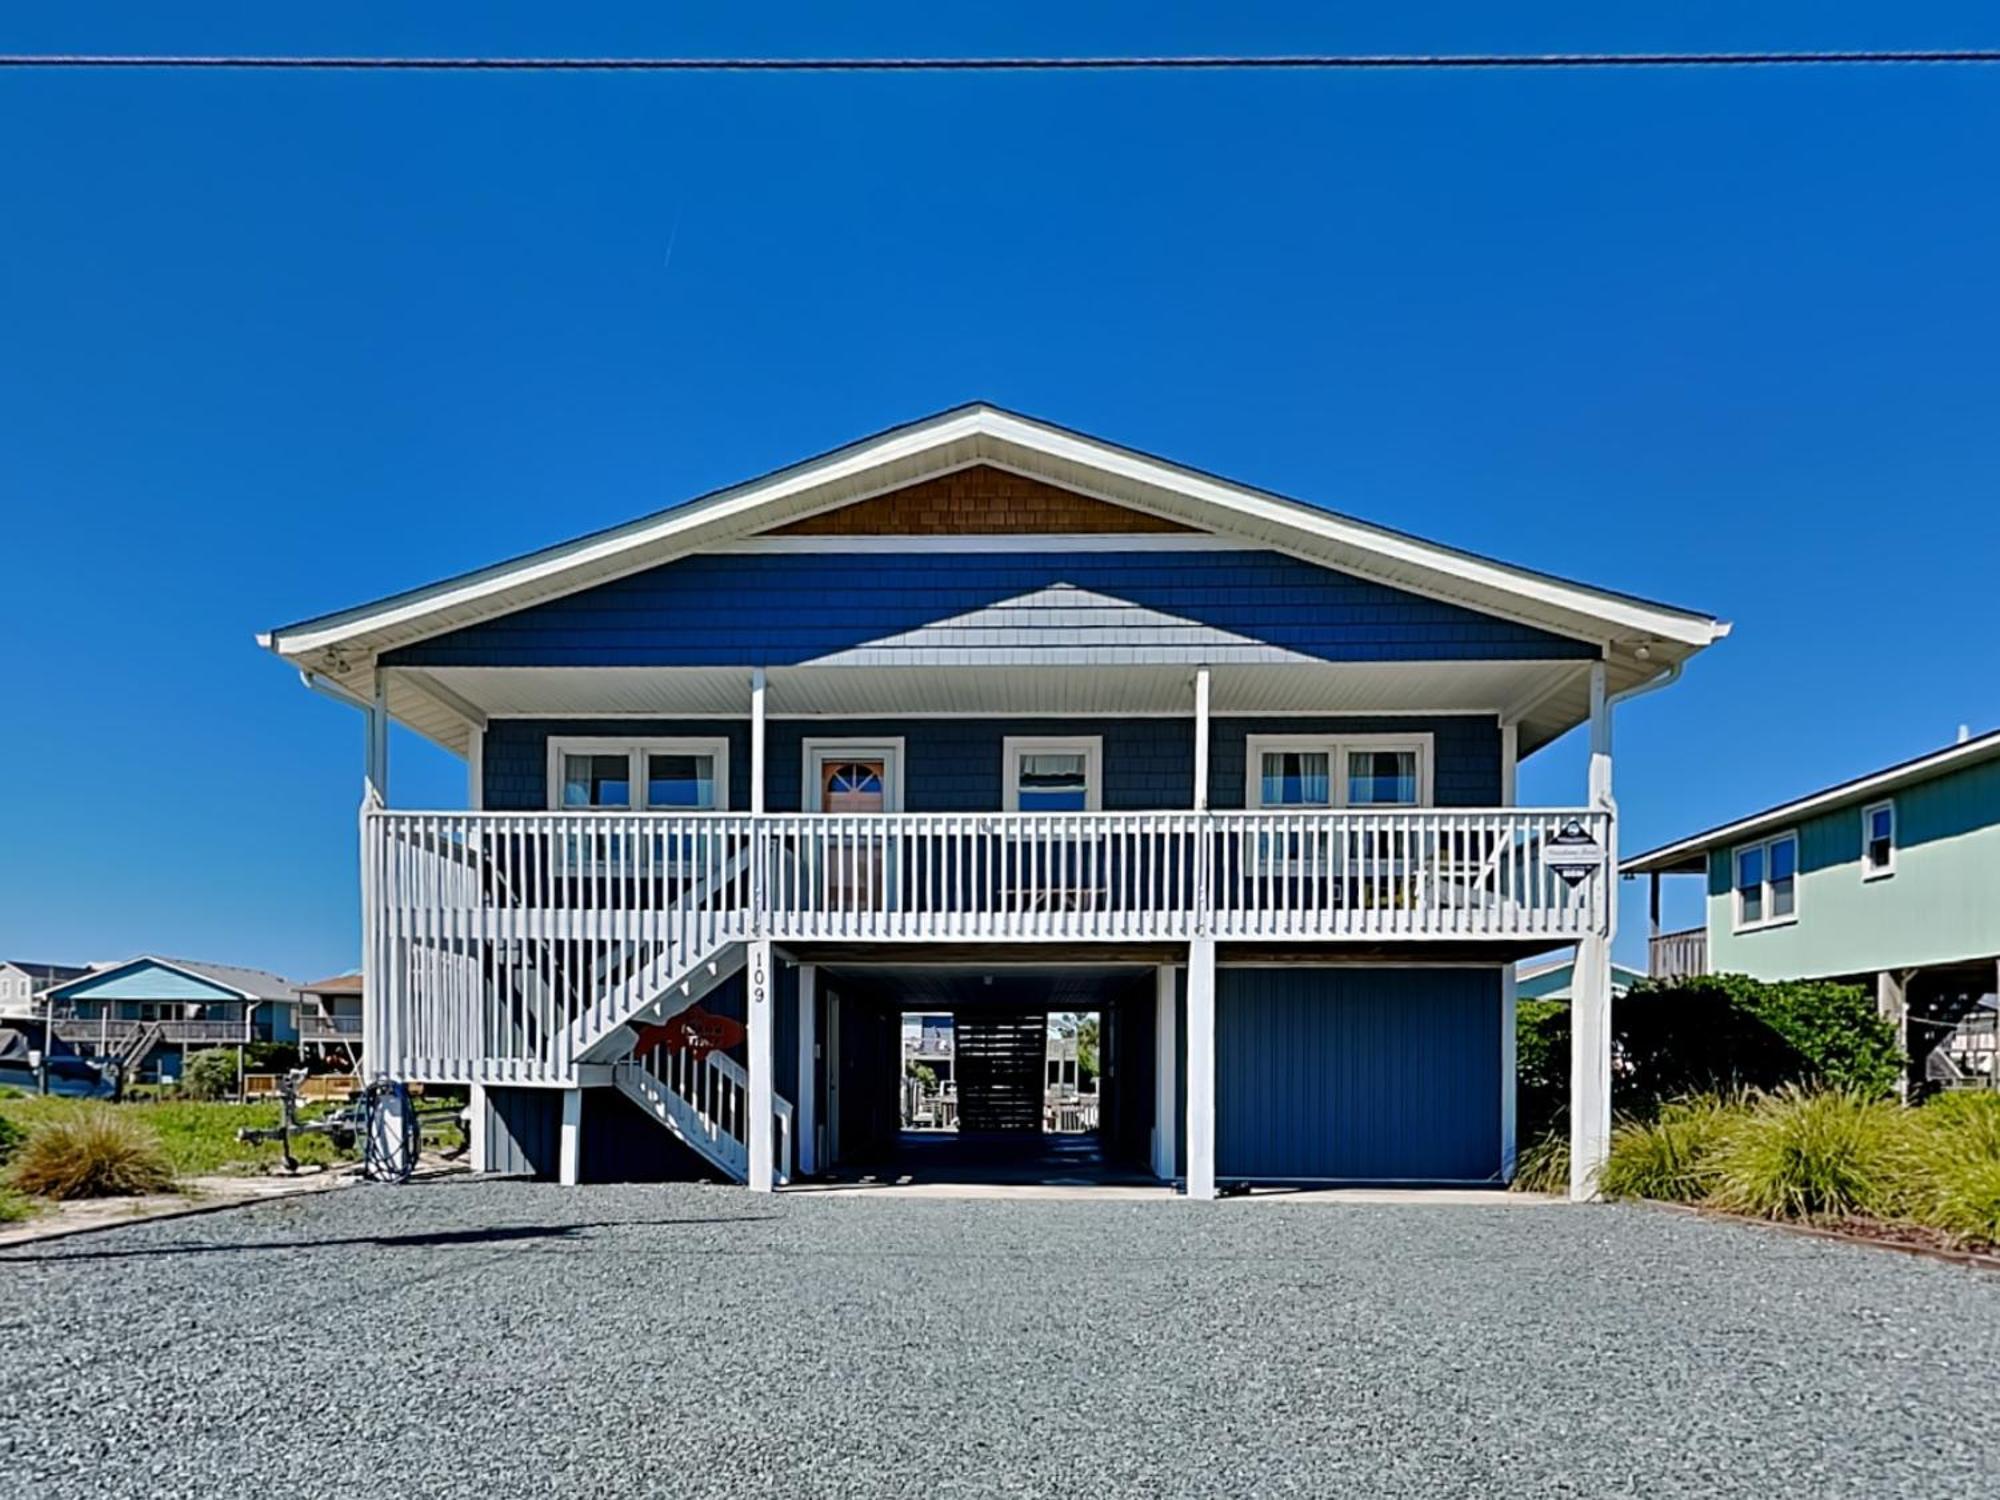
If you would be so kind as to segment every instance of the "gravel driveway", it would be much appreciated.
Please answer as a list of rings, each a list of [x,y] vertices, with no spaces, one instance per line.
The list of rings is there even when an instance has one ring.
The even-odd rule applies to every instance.
[[[1968,1270],[1639,1209],[1245,1202],[980,1202],[792,1196],[760,1201],[732,1188],[586,1187],[458,1180],[394,1189],[358,1189],[0,1253],[0,1494],[97,1496],[661,1494],[1196,1495],[1967,1495],[2000,1493],[2000,1279]]]

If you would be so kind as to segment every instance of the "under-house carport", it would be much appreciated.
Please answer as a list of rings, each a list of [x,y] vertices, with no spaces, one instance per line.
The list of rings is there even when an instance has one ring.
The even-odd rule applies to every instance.
[[[996,1182],[1151,1180],[1155,1115],[1155,966],[1139,964],[1070,965],[841,963],[821,967],[821,1111],[825,1168],[831,1175],[889,1180]],[[912,1086],[905,1037],[905,1016],[950,1017],[951,1056],[948,1128],[910,1129],[903,1091]],[[1085,1127],[1049,1126],[1051,1017],[1094,1017],[1096,1073]]]

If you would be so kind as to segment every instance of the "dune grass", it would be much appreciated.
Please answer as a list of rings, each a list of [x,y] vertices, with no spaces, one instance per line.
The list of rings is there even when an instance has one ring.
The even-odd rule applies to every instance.
[[[151,1130],[176,1176],[189,1177],[254,1172],[279,1164],[282,1158],[277,1144],[245,1144],[234,1139],[237,1128],[276,1126],[281,1114],[275,1101],[244,1104],[176,1100],[155,1102],[131,1102],[102,1106]],[[0,1119],[32,1132],[44,1124],[65,1120],[84,1107],[80,1102],[53,1098],[29,1097],[0,1101]],[[294,1137],[294,1157],[304,1163],[331,1163],[339,1158],[325,1136]]]
[[[1677,1202],[1776,1220],[1872,1223],[1926,1231],[1938,1240],[1973,1249],[2000,1248],[2000,1092],[1951,1093],[1911,1109],[1857,1089],[1787,1089],[1771,1093],[1745,1093],[1725,1098],[1707,1095],[1665,1103],[1646,1117],[1623,1119],[1615,1127],[1601,1184],[1606,1197]],[[1514,1188],[1562,1194],[1567,1189],[1568,1142],[1559,1128],[1531,1143],[1520,1155]]]
[[[1654,1119],[1621,1121],[1614,1129],[1600,1186],[1607,1197],[1642,1198],[1679,1202],[1699,1202],[1708,1196],[1716,1182],[1716,1152],[1741,1113],[1741,1105],[1709,1096],[1665,1104]]]
[[[1727,1125],[1712,1154],[1713,1186],[1705,1201],[1722,1210],[1775,1219],[1870,1216],[1893,1217],[1902,1206],[1910,1171],[1907,1149],[1910,1127],[1907,1113],[1896,1105],[1850,1090],[1807,1091],[1789,1088],[1754,1100]]]
[[[170,1191],[175,1185],[174,1172],[157,1136],[145,1125],[110,1104],[80,1104],[65,1116],[39,1122],[14,1154],[6,1172],[9,1185],[18,1192],[55,1200],[132,1196]]]

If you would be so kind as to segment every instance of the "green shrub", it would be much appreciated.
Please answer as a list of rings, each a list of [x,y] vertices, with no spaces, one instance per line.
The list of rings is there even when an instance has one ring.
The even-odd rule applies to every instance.
[[[220,1100],[237,1092],[239,1080],[238,1056],[233,1048],[216,1048],[196,1052],[187,1059],[181,1079],[181,1090],[191,1098],[202,1100]]]
[[[36,1203],[24,1195],[5,1188],[0,1188],[0,1224],[14,1223],[26,1219],[38,1210]]]
[[[1517,1120],[1521,1139],[1534,1140],[1547,1133],[1565,1118],[1570,1084],[1570,1023],[1568,1002],[1560,1000],[1521,999],[1516,1004],[1516,1054]]]
[[[109,1104],[84,1105],[35,1127],[9,1167],[9,1181],[16,1190],[58,1200],[133,1195],[166,1191],[174,1187],[173,1174],[156,1135]]]
[[[300,1066],[300,1052],[296,1044],[277,1042],[253,1042],[245,1047],[245,1066],[248,1071],[263,1073],[283,1073]]]
[[[15,1153],[25,1138],[27,1133],[25,1128],[7,1116],[0,1115],[0,1167],[4,1165]]]
[[[1613,1031],[1621,1069],[1618,1084],[1620,1109],[1645,1114],[1666,1100],[1706,1093],[1728,1094],[1744,1089],[1772,1091],[1791,1085],[1810,1085],[1877,1098],[1891,1095],[1905,1068],[1892,1025],[1877,1013],[1873,997],[1859,987],[1818,981],[1765,983],[1740,975],[1712,975],[1667,982],[1643,981],[1613,1006]]]
[[[1654,1119],[1625,1119],[1614,1128],[1599,1186],[1607,1197],[1640,1198],[1691,1203],[1706,1198],[1715,1180],[1715,1150],[1745,1111],[1740,1103],[1732,1104],[1710,1095],[1663,1105]]]
[[[1539,1134],[1517,1157],[1515,1174],[1509,1186],[1515,1191],[1557,1194],[1567,1194],[1569,1186],[1570,1148],[1566,1130],[1556,1129]]]
[[[1896,1211],[1910,1171],[1909,1126],[1901,1109],[1858,1089],[1811,1092],[1790,1088],[1757,1101],[1726,1130],[1712,1153],[1713,1185],[1708,1201],[1720,1209],[1777,1219],[1861,1215]]]

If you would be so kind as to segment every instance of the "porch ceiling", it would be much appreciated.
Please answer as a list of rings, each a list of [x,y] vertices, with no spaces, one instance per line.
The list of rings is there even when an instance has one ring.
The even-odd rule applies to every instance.
[[[1211,710],[1216,716],[1482,712],[1519,722],[1522,754],[1556,737],[1588,710],[1588,663],[1570,661],[1463,661],[1426,663],[1299,663],[1212,667]],[[1106,664],[1065,667],[787,667],[768,671],[767,713],[775,716],[868,717],[928,714],[1015,716],[1192,715],[1192,667]],[[419,699],[437,708],[454,701],[463,713],[487,718],[748,717],[748,668],[552,668],[435,667],[389,669],[391,701]]]

